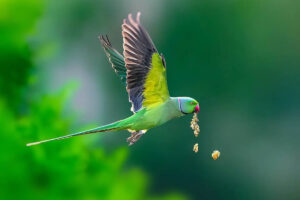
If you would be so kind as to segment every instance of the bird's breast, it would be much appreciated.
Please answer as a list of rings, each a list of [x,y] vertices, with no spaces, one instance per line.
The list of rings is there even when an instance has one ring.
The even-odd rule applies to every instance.
[[[157,126],[161,125],[174,118],[182,116],[182,114],[172,102],[168,102],[163,103],[163,104],[148,108],[146,108],[140,113],[136,113],[137,117],[136,115],[134,126],[133,124],[132,129],[137,130],[141,130],[150,129]]]

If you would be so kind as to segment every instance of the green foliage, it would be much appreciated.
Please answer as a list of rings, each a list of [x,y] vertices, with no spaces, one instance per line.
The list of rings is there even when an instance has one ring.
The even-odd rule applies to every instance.
[[[24,91],[23,90],[24,86],[29,82],[29,75],[33,67],[32,54],[34,53],[29,49],[28,38],[28,34],[32,32],[37,18],[41,15],[42,9],[41,1],[31,0],[0,0],[0,36],[1,40],[0,45],[0,72],[1,76],[0,81],[0,93],[5,94],[3,98],[12,108],[16,108],[18,102]]]
[[[99,149],[90,150],[78,138],[73,140],[46,144],[31,148],[26,147],[25,143],[30,140],[24,138],[37,139],[60,135],[68,132],[68,120],[61,120],[60,100],[46,96],[42,101],[32,106],[31,113],[27,116],[17,119],[14,118],[12,113],[2,103],[0,107],[1,135],[1,144],[2,152],[10,152],[0,157],[1,166],[7,166],[1,172],[2,197],[14,199],[42,199],[54,199],[57,197],[66,197],[80,199],[83,197],[111,199],[114,194],[114,190],[119,191],[118,194],[132,199],[136,196],[139,197],[143,191],[145,183],[145,177],[143,173],[138,170],[131,170],[127,172],[121,173],[120,170],[127,154],[125,149],[119,149],[111,155],[105,155],[103,151]],[[126,194],[122,187],[124,185],[130,185],[133,193]],[[126,178],[132,176],[132,180]]]

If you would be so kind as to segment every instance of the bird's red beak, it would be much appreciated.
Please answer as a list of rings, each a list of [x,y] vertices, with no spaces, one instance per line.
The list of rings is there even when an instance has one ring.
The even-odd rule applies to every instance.
[[[198,113],[200,110],[199,104],[197,104],[194,111],[196,113]]]

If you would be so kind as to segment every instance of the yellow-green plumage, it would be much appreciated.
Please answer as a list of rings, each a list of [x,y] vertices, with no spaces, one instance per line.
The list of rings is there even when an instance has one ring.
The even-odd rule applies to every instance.
[[[161,58],[158,53],[154,53],[152,56],[152,67],[149,72],[146,78],[145,84],[144,85],[144,89],[145,87],[143,94],[145,99],[143,102],[143,106],[145,107],[149,107],[153,106],[157,104],[161,104],[166,101],[169,97],[169,92],[167,86],[166,73],[166,69],[163,65]]]

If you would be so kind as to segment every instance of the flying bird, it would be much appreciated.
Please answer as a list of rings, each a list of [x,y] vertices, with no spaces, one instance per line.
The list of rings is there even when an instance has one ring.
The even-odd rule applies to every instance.
[[[123,55],[113,48],[107,36],[101,35],[99,38],[106,54],[114,70],[126,87],[132,107],[131,110],[134,114],[129,117],[119,121],[92,129],[56,138],[41,141],[27,144],[29,146],[51,141],[69,138],[75,136],[94,133],[123,130],[128,130],[132,135],[126,139],[130,146],[138,141],[142,135],[152,128],[163,124],[174,118],[180,117],[189,114],[199,112],[199,104],[195,99],[188,97],[170,97],[167,84],[166,73],[166,64],[165,59],[162,54],[159,54],[147,31],[143,27],[140,22],[140,12],[138,12],[135,20],[130,13],[127,19],[124,19],[122,26],[123,48]]]

